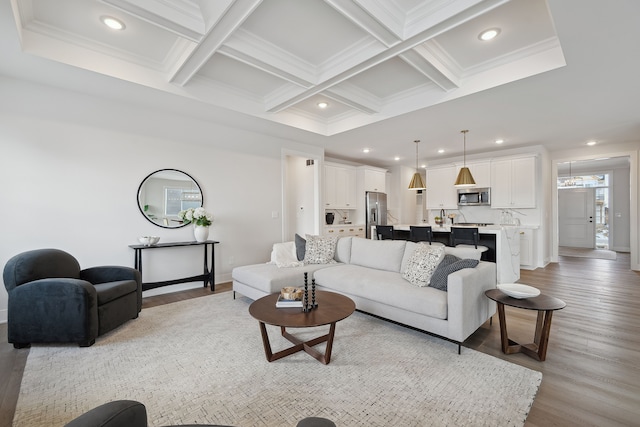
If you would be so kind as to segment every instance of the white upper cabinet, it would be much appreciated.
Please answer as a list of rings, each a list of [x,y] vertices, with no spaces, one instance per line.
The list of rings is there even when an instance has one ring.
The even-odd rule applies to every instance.
[[[457,209],[457,192],[454,185],[458,169],[456,166],[449,166],[445,167],[440,167],[432,169],[427,168],[426,173],[426,209]]]
[[[325,208],[332,209],[356,209],[356,171],[354,167],[343,165],[325,163],[324,170],[324,186]]]
[[[361,180],[365,193],[366,191],[381,192],[386,192],[386,170],[367,166],[358,168],[359,176]]]
[[[491,208],[536,208],[536,157],[526,157],[514,159],[497,160],[491,161]]]
[[[475,188],[484,188],[491,187],[491,162],[487,161],[481,162],[467,162],[466,165],[469,169],[476,183]],[[456,178],[463,164],[461,163],[456,165]]]

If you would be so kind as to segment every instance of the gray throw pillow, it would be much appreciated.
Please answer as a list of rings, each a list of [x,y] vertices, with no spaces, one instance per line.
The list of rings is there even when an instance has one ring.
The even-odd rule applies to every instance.
[[[306,240],[299,235],[295,233],[295,242],[296,254],[298,261],[303,261],[305,256]]]
[[[466,268],[474,268],[479,264],[479,260],[469,259],[463,259],[461,260],[452,255],[446,255],[445,258],[434,272],[431,278],[429,286],[444,291],[448,291],[448,275],[456,271]],[[445,263],[448,257],[452,257],[448,259],[449,263]]]

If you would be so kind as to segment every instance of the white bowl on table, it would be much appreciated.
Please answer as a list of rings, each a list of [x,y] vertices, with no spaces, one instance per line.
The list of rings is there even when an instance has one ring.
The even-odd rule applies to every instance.
[[[498,284],[497,288],[509,296],[518,299],[522,299],[535,297],[540,295],[540,290],[534,287],[528,285],[513,283],[511,284]]]
[[[157,244],[159,242],[160,238],[159,236],[142,236],[138,238],[138,240],[142,245],[149,246]]]

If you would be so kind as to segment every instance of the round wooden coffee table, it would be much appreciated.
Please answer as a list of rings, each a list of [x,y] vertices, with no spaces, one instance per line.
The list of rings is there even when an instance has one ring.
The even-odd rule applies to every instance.
[[[498,310],[500,326],[502,351],[506,354],[523,353],[539,361],[544,361],[546,358],[552,315],[553,311],[561,309],[567,306],[565,302],[557,298],[542,294],[535,297],[523,299],[519,299],[511,297],[498,289],[486,290],[485,295],[492,300],[496,301]],[[508,338],[504,306],[506,305],[518,308],[538,311],[535,333],[534,338],[534,343],[526,344],[520,344]]]
[[[276,308],[278,293],[269,295],[254,301],[249,308],[249,313],[259,322],[266,358],[270,362],[303,350],[322,363],[329,365],[336,323],[351,315],[355,310],[355,303],[349,298],[337,293],[322,291],[316,291],[316,300],[318,307],[307,312],[303,312],[301,308]],[[282,336],[294,344],[292,347],[275,353],[272,352],[270,343],[265,324],[280,326]],[[319,326],[330,325],[329,333],[325,335],[307,341],[303,341],[288,333],[285,328],[303,328]],[[327,342],[324,355],[312,347],[323,342]]]

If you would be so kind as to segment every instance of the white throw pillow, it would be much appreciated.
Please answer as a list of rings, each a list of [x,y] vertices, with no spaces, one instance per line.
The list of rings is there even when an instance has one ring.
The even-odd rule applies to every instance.
[[[429,286],[432,275],[444,257],[445,253],[444,246],[435,246],[422,242],[417,244],[414,252],[407,262],[405,269],[402,273],[402,277],[414,285],[421,287]]]
[[[304,264],[297,260],[295,242],[285,242],[283,243],[278,243],[274,244],[271,254],[271,264],[276,264],[278,268],[285,268],[302,266]]]
[[[304,262],[305,265],[310,264],[324,264],[337,263],[334,259],[337,241],[337,237],[333,236],[322,236],[310,235],[306,234],[306,242]]]

